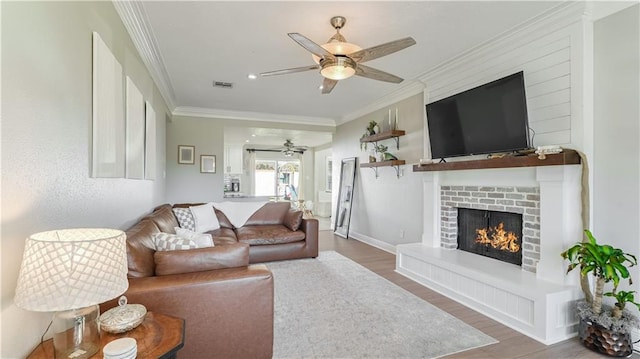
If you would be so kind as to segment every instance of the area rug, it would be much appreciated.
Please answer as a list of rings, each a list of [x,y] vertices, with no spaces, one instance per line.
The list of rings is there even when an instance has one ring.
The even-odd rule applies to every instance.
[[[274,358],[434,358],[498,342],[492,338],[345,257],[333,251],[322,251],[318,258],[276,262],[267,264],[274,276],[275,288]]]

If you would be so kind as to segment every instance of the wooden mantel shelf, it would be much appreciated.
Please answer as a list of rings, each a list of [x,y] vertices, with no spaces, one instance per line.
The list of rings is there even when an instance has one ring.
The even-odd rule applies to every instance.
[[[484,159],[464,161],[415,165],[413,167],[413,172],[434,171],[445,171],[458,170],[481,169],[509,168],[522,167],[548,166],[559,165],[566,165],[581,164],[581,159],[578,153],[574,150],[564,149],[563,152],[556,154],[548,154],[544,160],[539,159],[536,154],[524,156],[507,156],[500,158]]]

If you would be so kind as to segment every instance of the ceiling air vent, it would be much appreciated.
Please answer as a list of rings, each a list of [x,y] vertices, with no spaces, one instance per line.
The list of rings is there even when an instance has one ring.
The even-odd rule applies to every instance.
[[[214,81],[213,83],[213,87],[223,88],[228,89],[232,89],[233,87],[233,83],[227,82],[218,81]]]

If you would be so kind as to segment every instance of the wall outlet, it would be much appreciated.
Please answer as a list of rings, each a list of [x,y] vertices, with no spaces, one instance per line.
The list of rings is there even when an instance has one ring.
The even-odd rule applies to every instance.
[[[405,235],[404,230],[400,230],[399,236],[401,237],[399,238],[404,238],[404,233]]]

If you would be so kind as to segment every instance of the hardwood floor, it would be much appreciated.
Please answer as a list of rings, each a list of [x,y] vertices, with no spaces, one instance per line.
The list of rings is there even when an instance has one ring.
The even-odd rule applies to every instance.
[[[331,230],[319,231],[319,250],[333,250],[347,257],[426,301],[447,312],[499,341],[499,343],[451,355],[444,357],[450,359],[454,358],[491,359],[517,358],[527,359],[558,358],[568,359],[573,358],[607,358],[585,348],[575,339],[568,340],[551,346],[547,346],[532,339],[473,310],[423,286],[395,272],[395,255],[389,253],[353,239],[345,239],[334,235]],[[640,355],[634,354],[632,358],[640,358]]]

